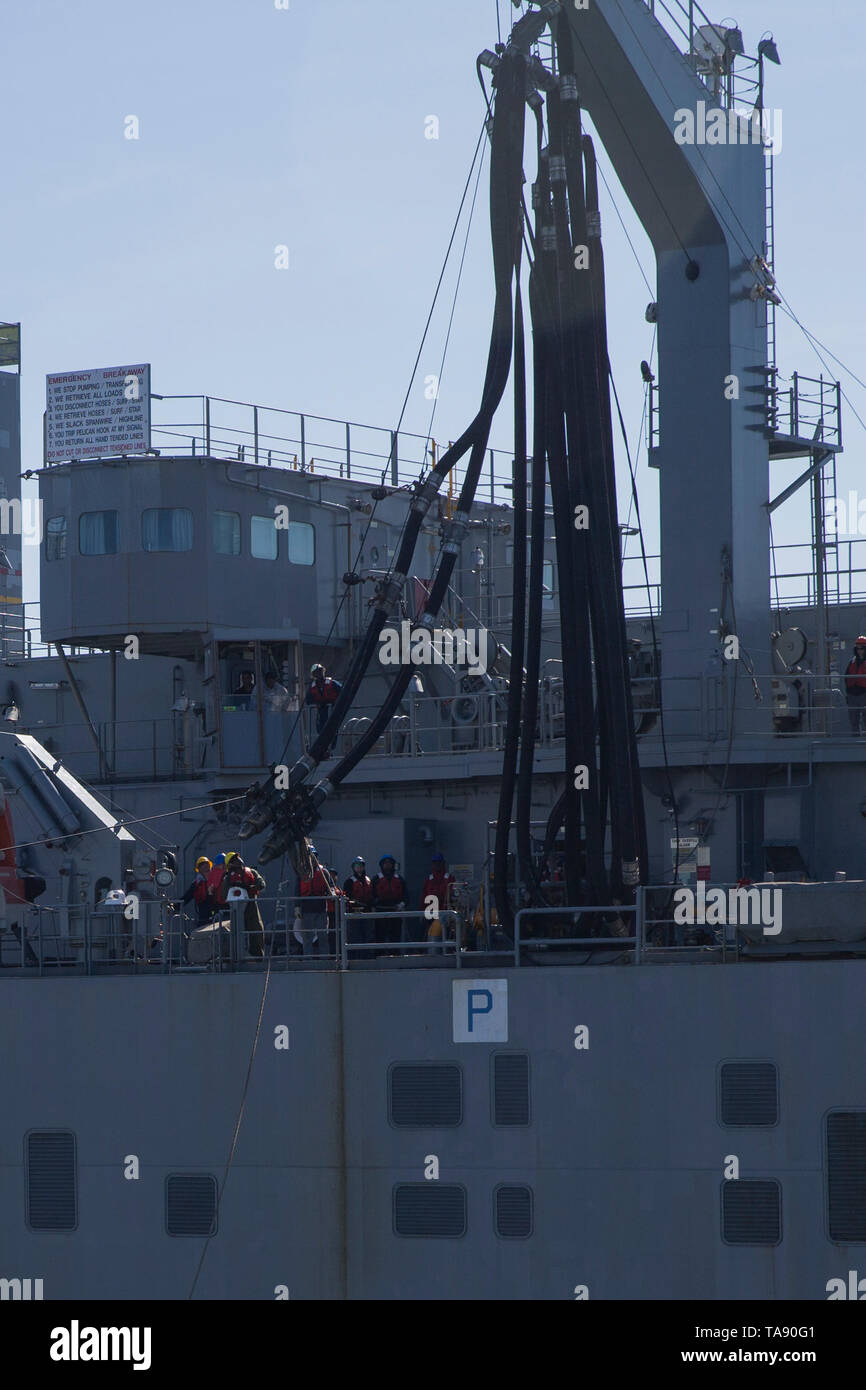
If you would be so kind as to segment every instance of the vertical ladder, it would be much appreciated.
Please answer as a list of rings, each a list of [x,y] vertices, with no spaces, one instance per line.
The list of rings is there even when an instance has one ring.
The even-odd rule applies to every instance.
[[[764,257],[771,271],[775,276],[774,255],[775,229],[774,206],[774,159],[771,142],[765,140],[763,148],[764,152],[765,176],[765,251]],[[767,365],[773,370],[776,366],[776,306],[768,300],[767,305]]]
[[[836,500],[836,463],[835,452],[824,451],[818,444],[812,454],[813,465],[823,461],[823,465],[817,468],[812,479],[812,494],[813,568],[815,588],[814,598],[816,609],[816,636],[818,675],[829,676],[831,660],[828,606],[840,604],[839,567],[839,542],[835,531],[830,539],[826,533],[826,518],[828,509]]]

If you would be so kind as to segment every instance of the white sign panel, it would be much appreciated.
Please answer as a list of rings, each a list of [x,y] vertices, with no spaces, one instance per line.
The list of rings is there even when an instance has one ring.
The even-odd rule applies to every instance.
[[[477,1042],[508,1042],[508,1014],[507,979],[453,979],[452,986],[453,1040],[456,1043]]]
[[[47,375],[46,430],[46,462],[140,454],[150,449],[150,364],[133,365]]]

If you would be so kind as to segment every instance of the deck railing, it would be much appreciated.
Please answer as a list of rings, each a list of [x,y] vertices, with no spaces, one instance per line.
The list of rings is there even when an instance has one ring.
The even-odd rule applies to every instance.
[[[676,881],[638,887],[632,904],[519,907],[513,937],[493,922],[476,896],[462,908],[440,911],[434,932],[425,912],[399,908],[387,914],[349,912],[345,898],[260,897],[261,927],[242,901],[220,909],[215,921],[200,926],[168,899],[139,902],[130,916],[128,905],[8,908],[0,923],[0,976],[20,978],[84,975],[167,975],[322,970],[430,968],[461,969],[553,966],[578,968],[611,964],[735,964],[742,960],[866,956],[866,931],[858,932],[849,912],[840,919],[840,903],[835,901],[836,919],[845,922],[836,939],[831,929],[821,930],[825,904],[836,896],[841,885],[775,879],[753,884],[701,883],[691,871]],[[793,928],[783,934],[782,910],[787,892],[800,895]],[[712,902],[718,922],[704,922],[705,904]],[[772,901],[772,923],[764,920],[766,894]],[[683,912],[683,889],[693,911]],[[563,885],[546,884],[547,897]],[[865,885],[851,882],[854,895]]]
[[[369,484],[404,488],[415,482],[423,470],[429,469],[450,441],[410,432],[206,395],[152,395],[151,443],[154,451],[171,456],[204,457],[252,466],[289,468],[304,474],[357,480]],[[479,500],[502,504],[511,504],[512,452],[490,447],[477,494]],[[465,475],[467,456],[453,470],[441,495],[455,498]]]

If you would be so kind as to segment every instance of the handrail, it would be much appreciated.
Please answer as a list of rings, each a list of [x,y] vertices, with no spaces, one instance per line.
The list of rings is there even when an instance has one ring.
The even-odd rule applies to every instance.
[[[165,394],[151,396],[153,415],[151,430],[153,452],[194,458],[205,457],[263,467],[280,465],[307,475],[346,478],[371,483],[384,481],[395,487],[409,486],[432,464],[438,448],[435,439],[418,433],[269,406],[206,395]],[[489,447],[487,453],[490,504],[511,504],[512,451]],[[163,419],[163,403],[199,401],[201,410],[199,419]],[[269,416],[298,422],[295,430],[289,433],[268,430]],[[465,469],[459,464],[455,470],[455,483],[462,479]],[[311,436],[309,425],[316,427],[316,438]],[[45,466],[60,467],[62,462]]]
[[[639,965],[641,957],[643,895],[638,893],[638,902],[632,905],[616,904],[608,906],[567,906],[538,908],[534,907],[522,908],[515,914],[514,941],[515,966],[520,966],[521,920],[531,916],[553,916],[561,918],[570,914],[578,919],[584,915],[595,916],[599,914],[610,913],[634,915],[634,934],[626,937],[587,937],[531,938],[533,946],[588,946],[593,948],[611,946],[621,947],[630,945],[634,947],[634,963]]]

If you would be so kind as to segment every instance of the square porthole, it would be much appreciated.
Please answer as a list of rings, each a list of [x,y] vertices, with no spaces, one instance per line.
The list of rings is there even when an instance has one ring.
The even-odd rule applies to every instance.
[[[778,1070],[775,1063],[766,1061],[737,1060],[722,1063],[719,1069],[718,1109],[720,1124],[727,1127],[767,1127],[777,1125],[779,1117],[779,1099]]]
[[[722,1238],[728,1245],[777,1246],[781,1239],[781,1184],[776,1180],[738,1179],[722,1183]]]

